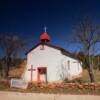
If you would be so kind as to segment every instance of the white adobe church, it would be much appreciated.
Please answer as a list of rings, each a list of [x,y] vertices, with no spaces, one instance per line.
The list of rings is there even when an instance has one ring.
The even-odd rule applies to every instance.
[[[73,79],[81,76],[82,74],[82,66],[80,62],[71,55],[72,54],[62,48],[51,44],[50,42],[50,38],[47,32],[45,31],[42,35],[41,33],[40,39],[40,43],[39,43],[36,45],[26,53],[27,57],[27,64],[25,70],[24,76],[24,80],[28,81],[29,82],[54,82],[58,81],[56,82],[63,80],[61,79],[68,78],[66,79],[71,80]]]

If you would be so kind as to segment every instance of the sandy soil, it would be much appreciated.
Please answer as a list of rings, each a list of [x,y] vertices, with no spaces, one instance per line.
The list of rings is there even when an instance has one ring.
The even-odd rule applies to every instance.
[[[26,93],[12,92],[4,92],[0,91],[0,100],[100,100],[100,96],[88,95],[69,95],[71,94],[66,95],[54,94],[48,94],[34,93]]]

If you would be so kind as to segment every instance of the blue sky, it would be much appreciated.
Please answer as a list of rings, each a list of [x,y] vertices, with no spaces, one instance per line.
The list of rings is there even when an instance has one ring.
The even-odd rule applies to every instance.
[[[77,51],[78,49],[78,47],[74,46],[69,46],[65,41],[66,39],[66,42],[68,38],[72,33],[73,26],[80,20],[80,18],[84,16],[84,15],[88,15],[92,17],[97,23],[100,23],[100,0],[0,0],[0,32],[16,32],[19,34],[25,35],[28,36],[33,36],[33,39],[28,47],[29,48],[30,48],[39,42],[39,37],[40,35],[43,31],[43,27],[46,26],[48,27],[48,32],[51,38],[52,43],[59,46],[63,47],[63,48],[72,50]]]

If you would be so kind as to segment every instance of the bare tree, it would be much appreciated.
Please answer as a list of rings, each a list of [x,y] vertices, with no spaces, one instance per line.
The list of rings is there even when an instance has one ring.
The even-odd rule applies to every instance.
[[[5,69],[5,77],[8,77],[9,73],[10,66],[12,58],[16,56],[15,55],[25,47],[25,42],[27,41],[16,34],[16,36],[14,32],[13,34],[7,33],[0,33],[0,47],[4,52],[4,57],[3,58],[6,64]]]
[[[75,28],[74,31],[73,39],[74,43],[77,43],[81,45],[81,50],[84,54],[84,58],[85,64],[88,70],[91,82],[94,82],[95,80],[94,74],[93,71],[93,65],[92,61],[93,61],[92,57],[93,57],[95,53],[94,52],[97,47],[96,46],[97,43],[100,42],[100,28],[97,24],[93,23],[93,19],[92,21],[89,17],[84,17],[86,18],[83,18]]]

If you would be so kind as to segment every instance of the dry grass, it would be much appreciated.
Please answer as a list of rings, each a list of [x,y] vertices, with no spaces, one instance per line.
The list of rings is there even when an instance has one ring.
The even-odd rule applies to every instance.
[[[21,77],[21,76],[23,72],[22,66],[21,68],[12,68],[9,73],[10,77]],[[87,70],[83,70],[83,77],[81,79],[82,82],[90,82],[90,80],[89,75]],[[100,71],[98,70],[94,70],[94,73],[96,82],[100,82]]]
[[[44,88],[42,87],[36,86],[33,84],[29,84],[28,89],[26,90],[17,89],[13,88],[10,88],[10,84],[9,83],[5,81],[1,82],[1,79],[0,81],[0,90],[10,91],[14,91],[27,92],[33,92],[37,93],[35,92],[50,93],[57,93],[70,94],[68,93],[73,94],[94,94],[98,95],[96,94],[100,95],[100,87],[98,90],[98,88],[94,90],[88,89],[82,88],[84,89],[69,87],[69,85],[66,89],[66,87],[61,88],[63,87],[59,88],[61,87],[49,88],[46,86]],[[14,67],[10,69],[9,76],[12,77],[21,78],[22,74],[24,71],[23,71],[25,67],[26,62],[25,64],[24,62],[24,64],[22,64],[20,68],[14,68]],[[86,84],[90,82],[89,76],[87,70],[83,70],[83,77],[81,78],[81,82],[86,83]],[[100,82],[100,71],[96,70],[94,70],[94,74],[95,76],[96,82]]]
[[[96,81],[97,83],[99,81],[100,83],[100,71],[96,70],[95,69],[94,73]]]
[[[35,92],[50,93],[62,93],[69,94],[67,93],[76,94],[99,94],[100,96],[100,89],[93,90],[89,89],[84,89],[84,87],[81,91],[81,89],[74,88],[74,89],[70,87],[64,88],[66,87],[62,88],[57,87],[55,88],[47,88],[49,87],[42,88],[38,86],[33,85],[35,84],[29,85],[29,86],[27,90],[23,90],[19,89],[10,88],[10,84],[9,86],[8,82],[4,81],[3,84],[0,80],[0,90],[1,90],[5,91],[3,90],[10,91],[15,91],[30,92]],[[22,67],[20,68],[13,68],[9,71],[11,72],[9,73],[11,77],[21,77],[23,71]],[[82,82],[87,84],[88,83],[90,82],[89,77],[87,70],[84,70],[83,73],[83,77],[81,79]],[[96,82],[100,82],[100,71],[96,70],[94,72],[96,80]]]
[[[89,75],[87,70],[84,70],[83,73],[82,81],[85,82],[90,82],[90,80]],[[98,70],[94,70],[94,73],[96,82],[100,82],[100,71]]]
[[[23,71],[22,68],[11,68],[10,72],[9,73],[9,77],[21,77]]]

